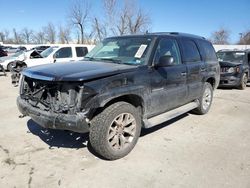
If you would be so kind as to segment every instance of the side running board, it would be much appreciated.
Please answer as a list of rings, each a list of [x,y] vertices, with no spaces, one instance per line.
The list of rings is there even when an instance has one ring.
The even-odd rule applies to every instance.
[[[198,101],[195,101],[179,107],[177,108],[164,113],[153,117],[148,119],[143,119],[145,128],[149,128],[167,121],[176,117],[180,115],[190,111],[198,107],[199,103]]]

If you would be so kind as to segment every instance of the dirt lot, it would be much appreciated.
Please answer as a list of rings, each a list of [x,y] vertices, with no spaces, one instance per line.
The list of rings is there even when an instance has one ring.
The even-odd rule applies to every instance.
[[[207,115],[203,116],[188,114],[150,130],[144,131],[135,148],[127,157],[116,161],[105,161],[96,156],[88,145],[88,135],[69,132],[42,129],[28,117],[20,118],[16,105],[16,100],[18,89],[11,86],[9,77],[0,76],[0,149],[0,187],[141,187],[219,187],[229,187],[236,188],[250,187],[250,87],[243,91],[237,90],[216,90],[214,102],[210,111]]]

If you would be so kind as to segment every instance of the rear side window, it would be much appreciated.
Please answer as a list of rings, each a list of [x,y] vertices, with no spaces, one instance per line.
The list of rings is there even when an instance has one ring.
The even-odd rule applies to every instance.
[[[88,52],[88,51],[87,47],[76,47],[75,50],[76,48],[76,53],[77,57],[84,57]]]
[[[217,61],[217,59],[215,51],[212,45],[212,44],[207,41],[201,40],[199,40],[198,43],[201,50],[201,54],[204,60],[207,61]]]
[[[201,61],[201,59],[200,54],[196,45],[194,41],[186,39],[184,39],[183,41],[182,39],[183,55],[183,61],[186,62],[192,63],[193,62],[197,62]]]
[[[71,58],[72,56],[72,51],[71,47],[64,47],[60,49],[56,52],[56,58]]]

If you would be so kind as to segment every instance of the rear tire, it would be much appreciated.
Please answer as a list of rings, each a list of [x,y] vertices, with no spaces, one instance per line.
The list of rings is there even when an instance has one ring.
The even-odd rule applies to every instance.
[[[209,110],[211,106],[213,98],[213,89],[210,83],[206,82],[203,87],[202,95],[201,96],[198,100],[199,101],[199,105],[196,109],[195,108],[192,112],[196,114],[201,115],[206,114]]]
[[[96,116],[95,116],[91,122],[89,135],[91,145],[96,152],[104,158],[109,160],[113,160],[121,158],[127,155],[134,147],[140,135],[141,127],[141,120],[139,110],[132,105],[128,103],[124,102],[118,102],[106,108],[106,109]]]
[[[239,84],[239,89],[244,90],[246,88],[248,79],[247,76],[247,75],[245,72],[242,76],[240,86]]]

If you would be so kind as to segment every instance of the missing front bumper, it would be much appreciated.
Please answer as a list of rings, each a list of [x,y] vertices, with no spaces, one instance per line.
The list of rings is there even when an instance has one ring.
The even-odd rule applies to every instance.
[[[30,116],[32,120],[33,120],[41,126],[45,128],[57,129],[64,130],[70,130],[76,132],[84,133],[89,131],[89,125],[86,120],[87,119],[85,113],[81,113],[74,115],[62,114],[58,114],[53,112],[43,111],[30,105],[24,100],[19,97],[17,99],[17,105],[20,112],[24,115]]]

